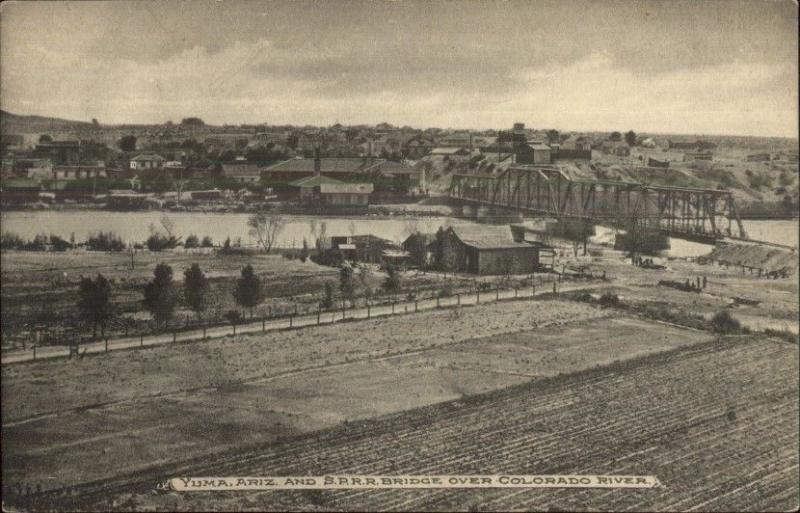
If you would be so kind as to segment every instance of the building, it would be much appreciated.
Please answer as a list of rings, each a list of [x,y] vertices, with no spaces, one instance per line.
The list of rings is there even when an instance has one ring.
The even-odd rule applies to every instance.
[[[374,189],[372,183],[320,183],[319,188],[320,204],[325,207],[334,209],[347,208],[361,208],[365,209],[368,207],[370,195]]]
[[[389,240],[368,234],[369,235],[334,236],[330,237],[330,248],[334,251],[339,251],[345,260],[374,263],[383,263],[385,252],[391,250],[395,251],[399,249],[395,243]]]
[[[515,241],[510,227],[493,225],[460,225],[447,228],[441,247],[436,250],[441,252],[441,262],[446,270],[484,275],[521,274],[528,274],[540,269],[539,256],[542,245],[536,243]]]
[[[472,154],[470,150],[466,148],[446,147],[437,147],[431,150],[430,155],[436,157],[440,157],[445,160],[456,162],[466,162],[471,158]]]
[[[26,178],[11,178],[0,181],[0,203],[3,205],[17,205],[29,203],[36,203],[39,199],[39,193],[41,190],[41,186],[37,181]]]
[[[580,151],[585,152],[591,152],[592,148],[592,141],[584,136],[576,136],[572,135],[561,143],[560,148],[561,151],[568,150]]]
[[[522,164],[550,164],[552,161],[552,151],[550,147],[543,143],[535,142],[533,143],[527,143],[518,147],[516,154],[516,162]]]
[[[80,161],[80,141],[52,141],[50,142],[41,142],[36,145],[34,151],[34,156],[40,158],[46,158],[52,161],[56,165],[77,165]]]
[[[651,157],[648,157],[647,162],[647,167],[664,168],[669,168],[669,161],[665,160],[663,161],[655,159]]]
[[[284,161],[265,168],[263,174],[265,180],[269,183],[287,185],[301,178],[318,174],[340,180],[350,178],[356,175],[365,175],[377,171],[384,160],[365,157],[360,158],[297,158]]]
[[[409,262],[413,265],[422,268],[426,267],[433,264],[435,250],[436,234],[432,233],[427,233],[415,232],[410,235],[402,242],[401,247],[408,255]]]
[[[129,169],[134,170],[144,170],[161,168],[166,159],[154,153],[142,153],[132,158],[129,163]]]
[[[261,168],[254,164],[248,163],[227,163],[222,165],[222,176],[236,181],[244,185],[254,185],[260,183],[261,179]]]
[[[326,176],[316,175],[301,178],[289,184],[292,187],[297,189],[296,198],[305,203],[313,203],[317,204],[321,202],[320,191],[321,184],[342,184],[343,182]]]
[[[683,160],[684,162],[698,160],[702,160],[709,161],[713,160],[713,154],[710,152],[698,151],[696,152],[688,152],[684,154]]]
[[[52,178],[57,181],[68,181],[88,179],[105,178],[107,174],[105,166],[75,165],[77,166],[54,166],[53,171]]]

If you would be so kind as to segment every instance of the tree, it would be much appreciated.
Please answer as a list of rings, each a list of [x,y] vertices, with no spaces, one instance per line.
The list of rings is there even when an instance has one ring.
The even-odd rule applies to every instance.
[[[609,137],[609,140],[614,141],[620,141],[622,137],[620,132],[616,131],[615,131],[611,133]]]
[[[118,146],[121,151],[127,152],[131,152],[136,151],[137,139],[134,135],[124,135],[118,142]]]
[[[334,299],[334,284],[330,281],[326,281],[324,285],[324,293],[323,298],[320,304],[322,309],[329,309],[333,307]]]
[[[304,237],[303,240],[303,244],[302,249],[300,253],[300,258],[301,262],[305,263],[307,260],[309,256],[309,250],[307,241]]]
[[[557,143],[560,141],[560,135],[558,130],[552,129],[547,131],[547,137],[548,141],[550,144]]]
[[[425,267],[427,264],[427,246],[426,244],[427,240],[425,236],[418,232],[411,235],[408,239],[407,249],[410,255],[411,261],[416,265],[421,268]]]
[[[52,142],[52,138],[50,135],[46,134],[41,134],[38,140],[39,144],[44,143],[48,143]]]
[[[348,265],[343,265],[340,270],[340,285],[339,287],[342,295],[350,301],[352,306],[354,302],[355,290],[353,274],[353,269]]]
[[[150,313],[155,321],[157,326],[164,325],[172,318],[177,301],[176,293],[174,291],[172,279],[173,273],[172,268],[167,264],[161,263],[156,266],[154,273],[154,279],[145,286],[144,293],[144,304]]]
[[[209,288],[208,280],[200,268],[195,262],[192,266],[184,271],[184,296],[186,303],[197,315],[199,319],[202,313],[207,309],[207,295]]]
[[[88,278],[81,278],[78,294],[79,298],[77,304],[80,317],[87,322],[92,324],[93,333],[93,337],[96,336],[96,330],[99,325],[101,331],[101,336],[105,338],[105,330],[108,322],[113,315],[113,307],[110,300],[111,288],[109,281],[102,274],[98,274],[95,280]]]
[[[633,130],[629,130],[631,131],[626,132],[624,137],[627,144],[631,147],[636,146],[637,137],[635,132]]]
[[[286,221],[282,216],[274,214],[272,215],[264,213],[258,213],[251,216],[248,220],[248,225],[250,228],[250,234],[257,239],[259,244],[269,253],[274,245],[278,236],[286,225]]]
[[[206,126],[204,122],[201,118],[195,117],[190,117],[186,118],[183,118],[180,124],[183,126],[192,126],[199,127]]]
[[[391,265],[387,267],[387,276],[383,284],[384,290],[388,293],[394,293],[400,290],[400,278],[398,273],[395,267]]]
[[[241,270],[241,276],[237,281],[236,287],[234,291],[234,298],[237,304],[245,308],[249,308],[251,317],[253,316],[253,308],[263,300],[263,294],[261,281],[255,274],[252,266],[248,264]]]
[[[201,242],[201,246],[204,247],[211,247],[213,246],[213,242],[210,236],[204,236]]]
[[[199,247],[200,243],[198,238],[195,234],[190,234],[186,239],[184,243],[184,247],[187,248],[195,248]]]

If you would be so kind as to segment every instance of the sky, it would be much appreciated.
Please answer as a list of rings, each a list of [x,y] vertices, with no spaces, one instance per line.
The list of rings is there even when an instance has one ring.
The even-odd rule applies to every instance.
[[[506,128],[519,121],[531,127],[581,131],[610,130],[665,133],[798,136],[798,5],[792,0],[540,0],[322,1],[190,0],[121,2],[4,2],[0,7],[0,104],[5,111],[108,123],[161,123],[195,115],[212,124],[373,124],[385,121],[399,126],[455,128]]]

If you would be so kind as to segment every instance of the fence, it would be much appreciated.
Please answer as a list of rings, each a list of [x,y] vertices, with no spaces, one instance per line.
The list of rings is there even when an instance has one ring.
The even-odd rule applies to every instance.
[[[132,336],[101,340],[82,344],[76,343],[69,346],[41,346],[4,355],[2,364],[63,357],[82,357],[87,354],[103,353],[115,350],[201,340],[232,335],[273,331],[404,314],[437,309],[481,304],[513,299],[532,298],[538,295],[561,292],[562,283],[560,276],[548,275],[546,280],[542,275],[536,280],[528,280],[526,286],[492,287],[488,284],[461,287],[450,291],[429,291],[383,296],[376,298],[359,298],[364,302],[339,300],[334,308],[324,309],[305,304],[301,308],[298,302],[280,312],[270,309],[236,323],[221,324],[217,322],[191,323],[166,331],[142,333]],[[581,288],[578,284],[569,289]],[[583,278],[593,278],[591,274]]]

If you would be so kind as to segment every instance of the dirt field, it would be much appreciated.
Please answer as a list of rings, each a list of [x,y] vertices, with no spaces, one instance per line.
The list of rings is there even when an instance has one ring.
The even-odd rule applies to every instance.
[[[3,367],[4,441],[4,479],[40,482],[46,489],[117,475],[159,464],[173,463],[201,455],[222,454],[251,445],[350,422],[494,390],[540,378],[571,372],[708,339],[709,335],[631,319],[581,304],[550,301],[523,301],[437,312],[289,332],[108,354],[79,361],[53,361]],[[88,458],[95,462],[90,467],[82,464]]]
[[[107,484],[99,483],[69,505],[95,511],[111,508],[184,511],[216,509],[237,510],[465,510],[588,511],[599,510],[664,511],[790,511],[798,508],[798,346],[765,339],[736,337],[720,341],[705,342],[603,368],[527,383],[505,390],[330,429],[276,445],[259,447],[214,461],[161,468],[161,474],[144,481],[134,476],[108,497]],[[647,474],[657,476],[664,487],[644,490],[396,490],[297,492],[156,493],[149,490],[158,478],[176,475],[323,475],[327,473],[396,475],[409,474]]]

